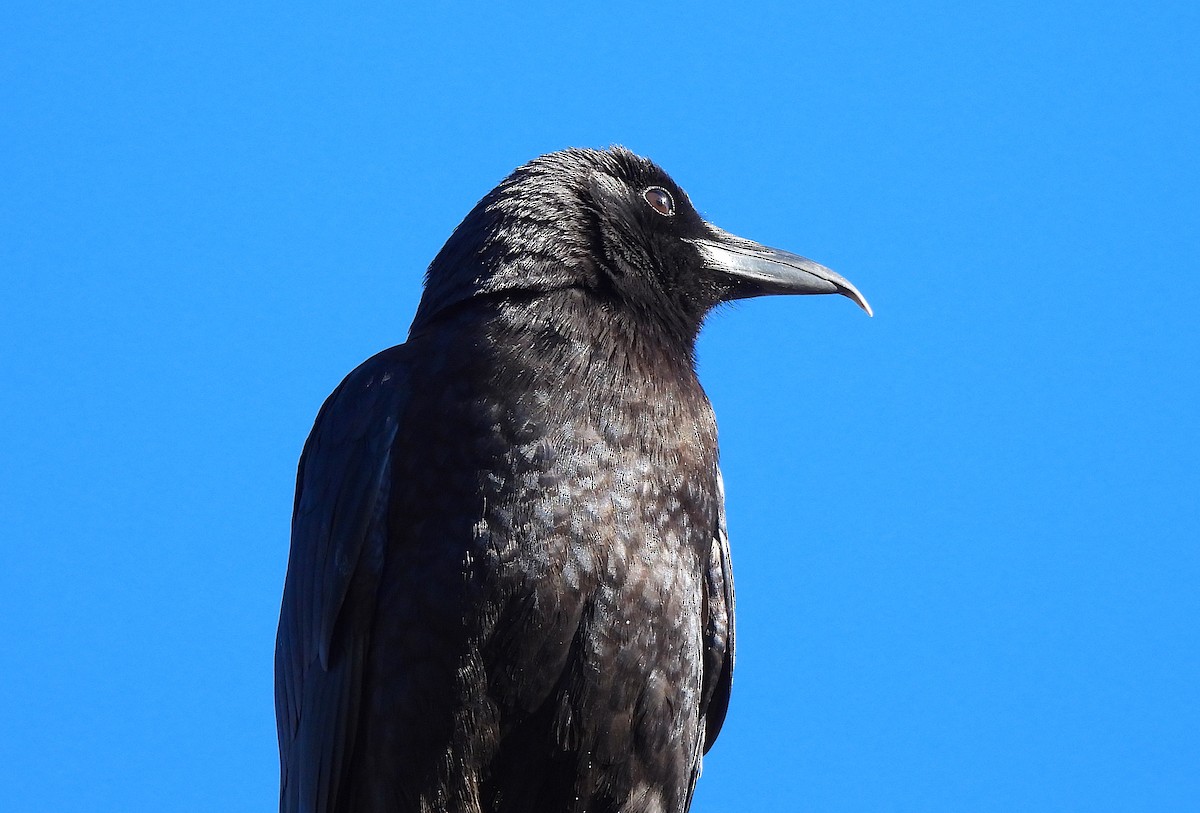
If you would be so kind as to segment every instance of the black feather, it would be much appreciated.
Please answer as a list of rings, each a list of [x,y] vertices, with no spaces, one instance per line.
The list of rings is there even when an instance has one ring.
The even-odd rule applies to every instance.
[[[623,150],[572,150],[545,156],[517,170],[472,210],[430,266],[425,291],[407,343],[375,356],[351,373],[323,406],[301,459],[276,659],[276,697],[282,768],[281,809],[284,813],[649,811],[677,813],[688,808],[703,753],[717,737],[728,705],[733,661],[733,590],[712,411],[693,370],[694,342],[706,314],[721,301],[756,293],[819,292],[845,282],[820,266],[734,238],[704,223],[678,186],[658,166]],[[790,291],[760,268],[782,256]],[[734,252],[728,269],[718,261],[724,249]]]

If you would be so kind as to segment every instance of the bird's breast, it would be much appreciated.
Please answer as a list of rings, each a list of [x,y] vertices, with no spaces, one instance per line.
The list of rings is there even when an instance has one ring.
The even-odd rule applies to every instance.
[[[411,711],[393,710],[395,718],[415,719],[450,681],[466,720],[479,721],[481,749],[525,724],[542,726],[559,747],[601,760],[623,760],[635,739],[649,753],[683,748],[689,759],[700,731],[705,571],[718,521],[717,451],[713,414],[693,374],[654,375],[651,362],[610,348],[604,353],[571,352],[581,365],[549,364],[518,337],[500,344],[491,336],[466,332],[414,342],[413,398],[400,420],[393,457],[387,562],[374,646],[396,667],[379,680],[402,687]]]

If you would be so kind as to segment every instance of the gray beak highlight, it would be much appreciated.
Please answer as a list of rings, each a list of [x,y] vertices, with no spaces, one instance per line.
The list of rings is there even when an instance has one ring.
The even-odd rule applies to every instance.
[[[729,278],[735,283],[729,299],[734,299],[775,294],[841,294],[855,301],[869,316],[873,315],[872,309],[865,298],[852,283],[830,269],[804,257],[747,240],[710,225],[712,237],[688,239],[699,250],[708,268]]]

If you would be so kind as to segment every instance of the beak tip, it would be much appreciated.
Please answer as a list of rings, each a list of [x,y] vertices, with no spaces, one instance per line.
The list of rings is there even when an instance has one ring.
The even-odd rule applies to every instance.
[[[874,315],[873,310],[866,298],[852,285],[847,282],[845,286],[841,288],[839,292],[851,299],[870,317]]]

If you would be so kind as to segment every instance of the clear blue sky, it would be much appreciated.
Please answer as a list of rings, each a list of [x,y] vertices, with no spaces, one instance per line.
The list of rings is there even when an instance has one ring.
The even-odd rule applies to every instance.
[[[401,3],[73,3],[7,0],[0,14],[0,797],[10,811],[265,811],[275,804],[277,777],[271,666],[296,460],[320,401],[359,360],[404,338],[427,262],[473,203],[516,165],[553,148],[621,143],[660,162],[723,228],[821,260],[853,280],[874,304],[875,320],[834,296],[752,301],[715,315],[700,342],[700,370],[719,417],[739,601],[739,658],[730,718],[701,779],[695,810],[932,811],[1179,811],[1200,809],[1200,329],[1200,7],[1195,3],[820,3],[535,5],[520,11],[456,3],[441,11],[400,10]]]

